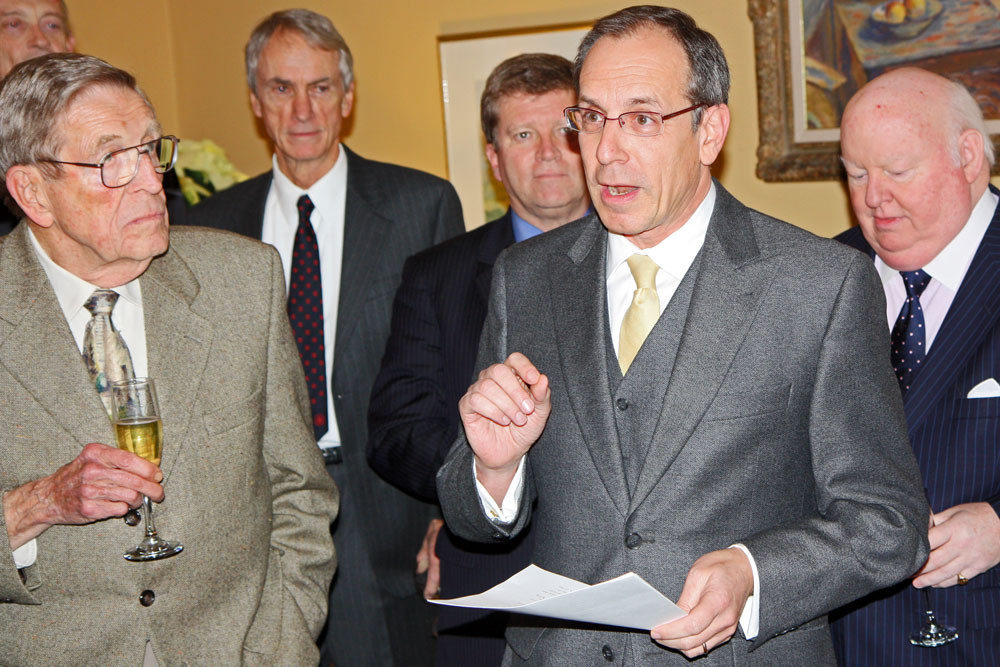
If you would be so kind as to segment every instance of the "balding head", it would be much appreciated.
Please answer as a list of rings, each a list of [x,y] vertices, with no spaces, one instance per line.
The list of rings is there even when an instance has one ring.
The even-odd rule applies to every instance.
[[[845,110],[841,125],[841,145],[852,205],[866,239],[886,264],[898,270],[913,270],[927,265],[961,230],[988,184],[992,151],[981,114],[972,96],[960,85],[921,69],[903,68],[874,79],[853,97]]]

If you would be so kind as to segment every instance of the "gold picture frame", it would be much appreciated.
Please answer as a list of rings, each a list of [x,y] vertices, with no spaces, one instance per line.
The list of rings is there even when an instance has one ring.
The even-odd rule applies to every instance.
[[[977,66],[1000,62],[1000,27],[971,23],[975,20],[987,21],[993,11],[1000,17],[1000,0],[931,0],[928,17],[914,34],[895,34],[876,30],[870,15],[879,5],[871,0],[748,0],[748,13],[753,25],[756,63],[759,122],[757,177],[768,182],[830,180],[840,179],[843,173],[839,158],[839,112],[849,97],[868,79],[899,65],[919,65],[969,84],[978,81],[981,89],[972,91],[987,112],[987,128],[1000,154],[1000,112],[996,111],[1000,93],[1000,79],[976,80]],[[813,127],[810,106],[816,77],[828,82],[825,100],[829,102],[826,127]],[[934,48],[921,49],[922,39],[930,43],[943,34],[959,44],[943,52],[939,38]],[[830,33],[824,41],[816,38],[815,30],[806,39],[810,21]],[[971,36],[957,35],[953,25],[980,26]],[[812,57],[825,48],[830,58]],[[988,75],[1000,77],[1000,65]],[[993,174],[1000,174],[1000,162],[994,165]]]

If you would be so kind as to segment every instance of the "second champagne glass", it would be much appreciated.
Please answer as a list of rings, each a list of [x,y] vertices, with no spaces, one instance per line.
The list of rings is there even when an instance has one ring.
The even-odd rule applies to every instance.
[[[162,423],[153,380],[148,378],[136,378],[110,384],[112,400],[114,429],[118,448],[131,452],[155,464],[160,465],[162,446]],[[181,552],[184,548],[181,544],[164,540],[158,536],[153,519],[152,501],[143,495],[143,503],[145,522],[145,537],[139,545],[124,554],[124,558],[131,561],[145,561],[167,558]]]

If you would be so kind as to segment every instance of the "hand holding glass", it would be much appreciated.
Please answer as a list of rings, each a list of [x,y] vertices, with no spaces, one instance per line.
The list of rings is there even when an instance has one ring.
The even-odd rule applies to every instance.
[[[162,440],[162,424],[153,380],[145,377],[111,383],[110,387],[112,399],[114,426],[118,448],[134,453],[158,466],[161,460]],[[144,561],[166,558],[181,552],[184,548],[181,544],[164,540],[158,536],[153,519],[152,501],[143,495],[143,503],[145,522],[145,537],[139,545],[124,554],[124,558],[131,561]]]

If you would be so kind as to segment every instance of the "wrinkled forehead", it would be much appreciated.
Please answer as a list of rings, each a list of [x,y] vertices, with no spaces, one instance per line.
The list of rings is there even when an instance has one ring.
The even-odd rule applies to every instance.
[[[76,141],[97,148],[105,144],[113,144],[122,140],[138,141],[163,134],[154,110],[148,100],[133,89],[126,86],[99,83],[87,86],[76,92],[55,120],[52,131],[58,145],[68,141]],[[135,134],[134,138],[125,134]]]
[[[58,0],[0,0],[0,17],[7,15],[18,15],[27,17],[44,16],[55,16],[61,18],[65,24],[67,16],[63,3]]]
[[[629,106],[651,102],[676,103],[688,94],[689,64],[683,47],[670,31],[658,26],[639,28],[633,32],[621,36],[611,35],[602,37],[596,41],[583,62],[579,80],[581,101],[602,101],[597,98],[612,96]]]

